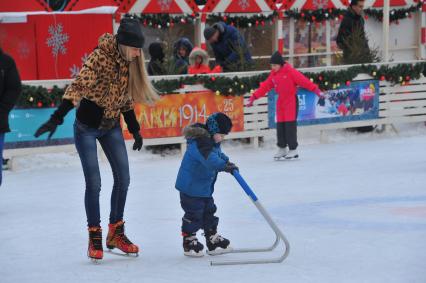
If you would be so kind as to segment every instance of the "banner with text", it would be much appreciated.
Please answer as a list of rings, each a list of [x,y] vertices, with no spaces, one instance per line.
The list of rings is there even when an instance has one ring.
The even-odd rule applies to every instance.
[[[232,131],[244,131],[243,97],[233,96],[219,96],[209,91],[203,91],[193,93],[165,95],[154,105],[137,104],[135,108],[136,116],[140,124],[144,138],[153,138],[174,137],[181,136],[183,128],[194,123],[205,123],[208,116],[215,112],[223,112],[231,118],[233,123]],[[126,139],[132,138],[132,135],[128,132],[126,124],[122,122],[124,134]]]

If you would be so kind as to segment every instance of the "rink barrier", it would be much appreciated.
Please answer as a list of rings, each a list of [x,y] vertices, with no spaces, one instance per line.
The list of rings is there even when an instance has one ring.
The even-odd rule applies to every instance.
[[[315,130],[320,132],[321,141],[327,130],[366,126],[382,126],[382,130],[388,125],[392,125],[396,123],[426,122],[426,78],[422,76],[420,79],[411,81],[406,85],[393,85],[387,82],[380,82],[379,113],[379,118],[375,119],[367,120],[300,126],[302,130],[308,131]],[[268,136],[275,135],[275,129],[268,129],[268,106],[267,97],[256,100],[254,107],[244,108],[244,131],[230,133],[225,139],[236,139],[249,138],[254,147],[258,147],[260,138]],[[31,154],[55,152],[76,151],[73,145],[59,145],[56,146],[14,149],[5,150],[5,156],[10,157]],[[186,147],[186,143],[183,137],[168,137],[162,138],[144,139],[144,146],[175,144],[180,144],[183,151]],[[24,81],[23,83],[28,85],[43,86],[49,88],[54,86],[63,87],[71,82],[71,80],[50,80],[46,81]],[[353,65],[345,66],[320,67],[304,69],[298,69],[301,71],[317,72],[327,70],[338,70],[347,68]],[[261,73],[259,72],[244,72],[242,73],[234,73],[214,74],[218,76],[232,77],[236,76],[243,77]],[[371,79],[370,75],[360,74],[354,80],[360,80]],[[420,61],[406,62],[394,62],[385,65],[392,65],[402,63],[415,63]],[[164,76],[152,76],[152,80],[164,79]],[[243,98],[246,105],[250,94],[246,94]],[[178,78],[180,76],[167,76],[168,79]],[[374,64],[379,66],[384,64]]]

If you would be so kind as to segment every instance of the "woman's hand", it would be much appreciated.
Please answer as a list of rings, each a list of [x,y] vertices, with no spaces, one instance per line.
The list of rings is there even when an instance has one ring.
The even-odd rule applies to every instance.
[[[140,151],[143,145],[143,139],[141,135],[140,135],[138,131],[137,133],[133,134],[134,139],[133,150],[137,150]]]
[[[35,132],[34,136],[37,138],[45,133],[49,133],[48,137],[49,141],[55,132],[59,124],[56,120],[51,118],[47,122],[40,126],[36,132]]]

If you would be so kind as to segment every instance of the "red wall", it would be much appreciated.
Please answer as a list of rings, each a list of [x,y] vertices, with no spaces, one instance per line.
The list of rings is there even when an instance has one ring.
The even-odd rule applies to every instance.
[[[33,23],[15,23],[11,24],[0,24],[0,45],[3,51],[7,53],[13,57],[18,67],[22,79],[29,80],[37,79],[37,62],[35,36],[35,27]]]
[[[14,58],[17,64],[22,80],[47,79],[58,79],[71,78],[73,72],[78,72],[82,65],[82,59],[89,54],[97,45],[99,36],[106,32],[112,33],[112,15],[102,14],[93,14],[59,15],[38,15],[28,16],[27,23],[0,24],[0,44],[3,50]],[[55,43],[53,34],[57,34],[58,44],[52,44]],[[55,54],[54,46],[58,47],[57,52]]]

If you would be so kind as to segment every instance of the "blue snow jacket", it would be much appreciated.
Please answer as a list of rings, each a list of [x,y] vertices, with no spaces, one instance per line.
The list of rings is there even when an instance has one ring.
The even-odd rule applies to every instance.
[[[184,155],[178,174],[175,186],[177,190],[187,195],[194,197],[211,197],[214,190],[214,185],[216,181],[218,172],[223,171],[229,159],[221,150],[220,144],[215,143],[204,124],[195,124],[184,128],[184,135],[187,140],[187,149]]]
[[[247,63],[251,64],[253,63],[252,59],[251,54],[244,39],[238,30],[234,26],[227,25],[223,22],[218,22],[213,25],[220,33],[219,38],[217,42],[211,44],[217,63],[223,67],[224,71],[236,71],[234,66],[232,69],[232,65],[240,65],[244,63],[247,64]],[[241,59],[245,60],[245,62],[241,62]]]

